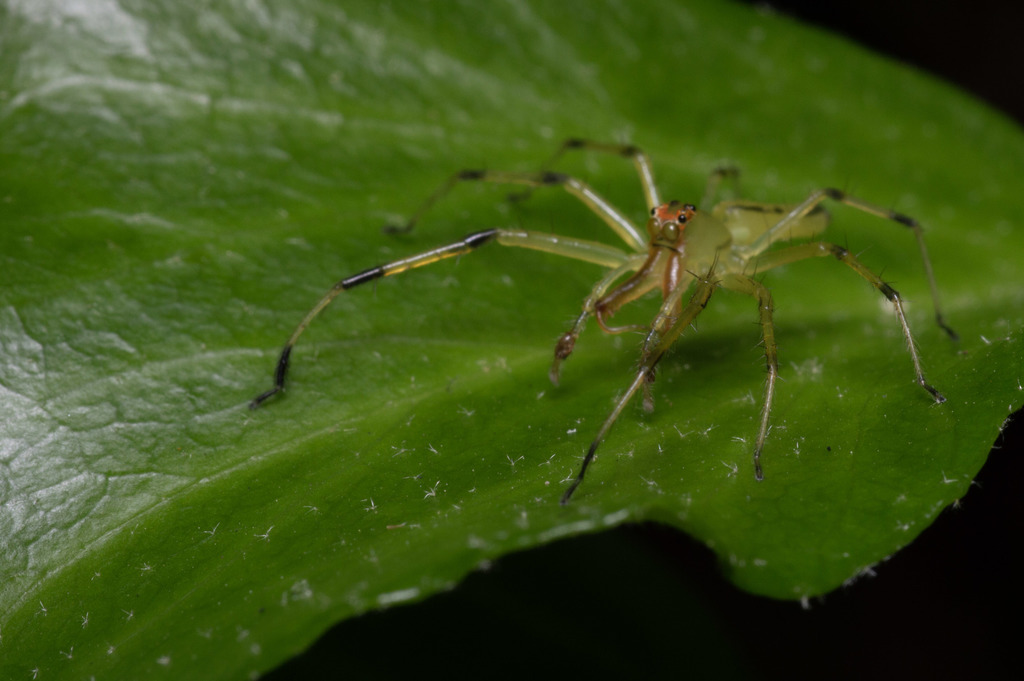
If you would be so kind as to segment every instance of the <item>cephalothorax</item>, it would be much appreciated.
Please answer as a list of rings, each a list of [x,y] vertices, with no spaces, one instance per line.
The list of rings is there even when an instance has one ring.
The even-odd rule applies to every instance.
[[[304,318],[286,342],[276,368],[274,386],[251,401],[253,409],[283,389],[292,348],[308,325],[338,294],[361,284],[470,252],[489,242],[543,251],[604,266],[609,270],[594,286],[573,326],[558,339],[549,378],[557,385],[561,363],[570,356],[587,320],[592,316],[606,333],[643,332],[644,336],[639,367],[631,384],[600,427],[584,458],[578,474],[560,500],[565,505],[583,479],[601,441],[634,395],[642,391],[645,410],[653,409],[652,385],[657,365],[667,350],[700,314],[718,287],[752,296],[757,301],[767,372],[759,429],[752,455],[756,479],[764,478],[760,460],[768,433],[778,371],[771,293],[754,275],[790,263],[814,257],[833,256],[869,282],[893,304],[911,358],[916,381],[939,404],[946,398],[926,381],[898,293],[841,246],[817,239],[830,220],[821,203],[828,199],[894,222],[914,231],[929,284],[938,325],[955,339],[940,310],[936,284],[919,224],[914,219],[830,188],[814,191],[799,204],[781,205],[739,200],[723,201],[706,210],[722,180],[737,175],[733,168],[720,168],[711,175],[700,207],[675,201],[661,202],[647,155],[636,147],[569,139],[537,173],[467,170],[452,175],[402,227],[386,227],[387,232],[409,232],[428,209],[460,182],[471,181],[528,185],[526,194],[537,186],[561,186],[601,218],[630,248],[626,251],[598,242],[518,229],[494,228],[475,232],[453,243],[365,270],[336,283]],[[626,216],[578,179],[548,170],[566,151],[580,149],[616,154],[634,161],[650,212],[645,234]],[[659,311],[648,325],[610,326],[610,318],[618,309],[655,289],[663,295]],[[798,240],[802,242],[769,250],[774,243]]]

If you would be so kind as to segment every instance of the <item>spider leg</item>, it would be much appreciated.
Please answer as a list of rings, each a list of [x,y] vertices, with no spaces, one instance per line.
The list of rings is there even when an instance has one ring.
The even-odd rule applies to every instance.
[[[916,220],[906,215],[869,203],[835,188],[825,188],[816,191],[752,243],[747,252],[753,254],[761,253],[774,241],[788,238],[786,233],[827,198],[872,215],[895,222],[913,231],[924,267],[932,298],[936,322],[948,335],[952,340],[959,340],[958,334],[945,322],[941,309],[939,294],[931,263],[924,240],[922,227]]]
[[[691,280],[697,277],[687,272],[687,277],[681,280],[678,284],[664,300],[649,328],[642,347],[640,363],[642,367],[661,341],[664,330],[672,325],[673,321],[679,318],[683,310],[682,301],[682,295],[688,288]],[[642,405],[645,412],[652,413],[655,406],[653,394],[653,387],[656,377],[656,370],[653,363],[647,372],[645,381],[642,386],[643,399]],[[708,273],[704,278],[708,279],[715,267],[713,264]]]
[[[536,173],[481,170],[463,170],[453,175],[444,183],[417,209],[406,223],[400,226],[390,225],[384,227],[384,231],[391,233],[405,233],[411,231],[427,211],[461,182],[474,181],[502,184],[520,184],[532,187],[549,186],[560,186],[579,200],[606,223],[619,237],[636,250],[645,250],[648,244],[643,232],[632,221],[596,192],[586,183],[569,175],[549,171]]]
[[[631,257],[622,265],[610,271],[599,280],[583,303],[582,310],[570,330],[560,336],[556,344],[553,363],[549,372],[550,379],[555,386],[559,384],[561,363],[570,356],[588,318],[596,313],[596,303],[605,295],[615,282],[628,273],[636,270],[641,267],[646,256],[637,255]]]
[[[753,456],[753,461],[756,480],[764,480],[760,459],[769,429],[769,420],[779,368],[773,320],[773,303],[771,293],[762,283],[748,276],[736,274],[731,274],[722,278],[720,285],[725,288],[752,296],[757,299],[767,371],[767,376],[759,429]]]
[[[922,371],[920,359],[904,312],[902,298],[898,292],[877,275],[862,264],[845,248],[828,242],[814,242],[788,247],[763,255],[756,259],[756,269],[761,271],[808,258],[832,256],[849,267],[870,283],[886,297],[894,306],[913,364],[915,375],[915,381],[929,393],[938,404],[944,402],[945,398],[941,393],[927,382]]]
[[[571,138],[564,141],[557,151],[539,168],[541,172],[550,171],[569,150],[593,151],[615,155],[631,159],[635,167],[644,193],[648,211],[662,203],[654,179],[649,156],[635,145],[608,143],[576,138]],[[729,179],[736,181],[740,173],[736,166],[723,165],[714,169],[709,176],[703,196],[699,206],[708,210],[722,181]],[[519,201],[528,199],[534,191],[532,187],[509,196],[510,200]]]
[[[630,256],[617,249],[598,242],[568,238],[556,235],[522,230],[510,230],[494,228],[470,234],[457,241],[414,255],[370,268],[338,281],[306,315],[289,337],[279,357],[274,376],[274,387],[251,400],[250,407],[255,408],[271,397],[283,391],[292,349],[301,335],[314,319],[341,293],[365,283],[472,252],[484,244],[494,241],[502,245],[542,251],[615,269],[622,269],[630,260]]]
[[[688,286],[683,285],[676,287],[664,301],[645,342],[640,367],[632,383],[616,404],[612,411],[603,423],[585,455],[579,473],[561,497],[561,504],[566,505],[574,492],[583,480],[587,469],[593,460],[598,447],[617,419],[634,395],[649,381],[649,377],[658,362],[669,348],[704,309],[718,283],[706,277],[697,278],[697,284],[694,292],[689,301],[677,315],[672,313]]]
[[[541,172],[546,172],[553,168],[566,152],[572,150],[580,150],[593,151],[615,155],[631,159],[636,169],[644,193],[648,211],[662,203],[653,176],[650,160],[646,153],[636,146],[625,144],[606,143],[576,138],[571,138],[564,141],[559,148],[540,168]],[[529,188],[521,192],[510,195],[510,199],[515,201],[526,200],[531,194],[534,188]]]
[[[738,180],[740,173],[739,167],[729,165],[724,165],[715,168],[709,176],[706,185],[702,198],[698,206],[703,210],[711,210],[714,198],[717,193],[720,186],[723,181],[729,179],[738,185]]]

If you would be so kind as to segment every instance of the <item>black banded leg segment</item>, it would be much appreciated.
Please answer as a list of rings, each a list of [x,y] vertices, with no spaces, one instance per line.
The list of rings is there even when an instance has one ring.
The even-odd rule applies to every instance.
[[[764,478],[760,460],[769,429],[769,420],[779,369],[777,349],[773,319],[773,303],[770,291],[759,281],[744,275],[726,275],[719,284],[725,288],[752,296],[757,300],[767,372],[767,376],[758,433],[753,456],[755,478],[759,481]]]
[[[702,198],[698,206],[702,210],[710,211],[713,207],[714,199],[723,181],[728,180],[732,180],[736,186],[736,190],[738,194],[738,180],[740,173],[739,167],[728,165],[722,165],[714,169],[708,178]]]
[[[941,393],[927,382],[924,376],[919,356],[903,308],[902,298],[899,293],[877,275],[862,264],[846,248],[827,242],[816,242],[784,248],[764,255],[756,259],[756,267],[759,272],[786,264],[814,257],[832,256],[849,267],[870,283],[893,304],[912,360],[915,374],[915,381],[930,394],[937,403],[945,402],[945,398]]]
[[[855,208],[898,223],[912,230],[917,241],[934,305],[934,312],[937,325],[946,332],[951,339],[959,341],[959,336],[945,321],[941,309],[938,290],[931,263],[924,240],[922,227],[916,220],[907,215],[879,207],[848,195],[836,189],[825,189],[830,198]]]
[[[644,193],[648,211],[662,203],[655,184],[649,158],[646,153],[634,145],[599,142],[576,138],[571,138],[564,141],[557,151],[540,167],[541,172],[546,172],[552,169],[567,151],[574,150],[592,151],[620,156],[632,160],[640,181]],[[528,199],[534,189],[528,188],[522,192],[510,195],[510,200],[519,201]]]
[[[940,298],[931,262],[927,250],[921,225],[914,219],[906,215],[865,201],[834,188],[824,188],[814,192],[750,246],[749,251],[753,253],[761,252],[776,240],[785,239],[789,227],[794,225],[820,205],[826,199],[832,200],[869,214],[891,221],[910,229],[914,234],[924,267],[932,298],[936,323],[953,340],[959,340],[958,334],[946,323],[941,309]]]
[[[657,319],[665,320],[660,326],[656,322],[647,337],[640,367],[633,381],[625,393],[620,397],[612,411],[603,423],[584,457],[579,473],[561,497],[561,504],[566,506],[577,487],[582,483],[587,469],[593,460],[600,444],[633,396],[645,386],[659,361],[671,346],[705,308],[715,288],[719,284],[707,278],[699,278],[695,290],[687,304],[678,315],[663,315],[659,312]],[[662,309],[671,308],[680,300],[685,287],[677,287],[664,302]]]
[[[292,349],[301,335],[314,319],[342,292],[363,284],[450,258],[467,254],[492,241],[503,245],[542,251],[611,268],[621,268],[630,258],[622,251],[598,242],[567,238],[544,233],[494,228],[473,233],[449,244],[385,264],[373,267],[341,280],[334,285],[307,314],[289,337],[282,351],[275,371],[274,386],[251,401],[250,407],[255,408],[271,397],[284,390],[284,386]]]
[[[451,177],[434,192],[404,226],[385,226],[384,231],[391,233],[403,233],[411,231],[425,213],[460,182],[475,181],[499,184],[520,184],[532,187],[559,186],[578,199],[600,218],[628,244],[636,250],[646,250],[648,245],[645,233],[635,226],[630,219],[592,189],[587,183],[563,173],[549,172],[532,173],[482,170],[463,170]]]
[[[482,171],[464,170],[451,176],[443,183],[425,200],[404,225],[385,225],[381,231],[394,234],[411,232],[422,216],[440,200],[448,194],[458,184],[463,181],[475,179],[474,175]]]
[[[337,282],[307,314],[290,336],[281,353],[275,372],[275,383],[273,388],[259,395],[250,402],[250,408],[255,408],[268,399],[283,390],[292,348],[313,319],[342,292],[374,280],[470,252],[499,236],[500,229],[490,229],[471,234],[458,241],[420,254],[367,269]]]

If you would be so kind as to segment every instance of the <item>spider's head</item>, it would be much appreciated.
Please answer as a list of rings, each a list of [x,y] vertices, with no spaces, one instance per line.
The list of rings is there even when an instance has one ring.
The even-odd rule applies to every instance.
[[[691,204],[685,204],[674,200],[655,207],[651,211],[651,216],[647,223],[647,230],[651,239],[651,244],[676,249],[682,248],[684,238],[683,234],[687,223],[696,213],[696,207]]]

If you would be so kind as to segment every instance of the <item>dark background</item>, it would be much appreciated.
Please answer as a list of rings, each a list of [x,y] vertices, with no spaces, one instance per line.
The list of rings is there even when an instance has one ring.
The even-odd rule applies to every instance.
[[[874,574],[810,604],[811,608],[747,595],[725,582],[711,552],[679,532],[654,525],[636,525],[508,556],[484,572],[473,573],[457,589],[412,606],[366,615],[338,624],[308,652],[269,675],[270,679],[447,677],[518,678],[590,677],[801,678],[1020,678],[1020,565],[1014,551],[1024,536],[1022,444],[1024,421],[1019,412],[1004,431],[975,484],[957,507],[948,509],[912,545],[877,567]],[[1024,52],[1019,43],[1024,27],[1024,3],[983,0],[972,2],[864,0],[860,2],[780,1],[769,4],[777,11],[820,26],[954,83],[1024,123]]]
[[[743,3],[773,8],[778,12],[827,29],[873,50],[929,72],[970,92],[1012,117],[1019,123],[1024,122],[1024,4],[1013,0],[871,0],[831,2],[827,0],[780,0],[775,2],[751,2]]]

